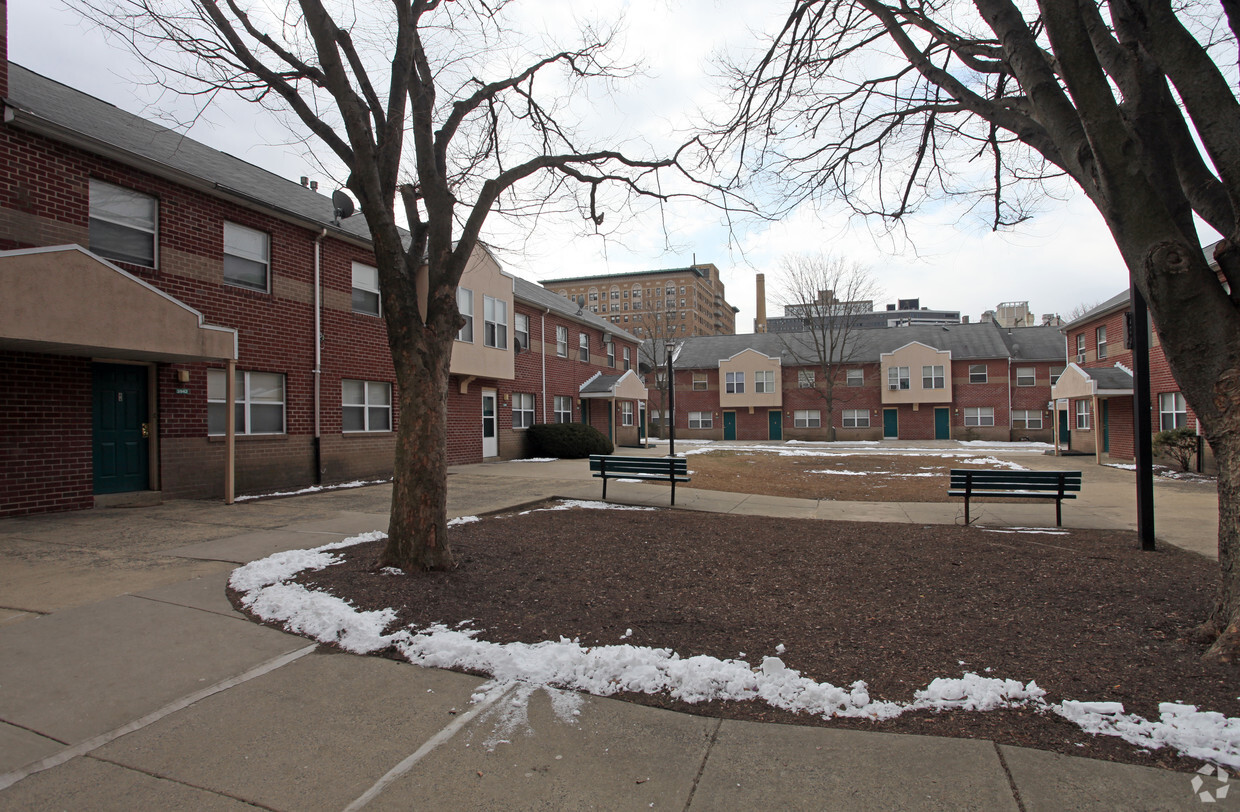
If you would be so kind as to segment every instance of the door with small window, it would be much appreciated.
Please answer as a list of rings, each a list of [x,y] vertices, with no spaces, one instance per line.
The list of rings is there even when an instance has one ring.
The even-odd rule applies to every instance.
[[[94,492],[98,494],[122,493],[145,490],[149,487],[147,367],[115,364],[93,364],[92,369],[92,396],[93,406],[92,447]]]
[[[485,458],[498,456],[497,414],[497,395],[496,390],[484,390],[482,392],[482,456]]]

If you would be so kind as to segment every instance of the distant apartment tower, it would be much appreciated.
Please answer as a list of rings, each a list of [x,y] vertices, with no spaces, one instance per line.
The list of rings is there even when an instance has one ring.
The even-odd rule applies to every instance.
[[[884,310],[874,310],[872,300],[841,301],[835,299],[833,291],[819,291],[817,302],[811,303],[785,305],[783,316],[766,319],[766,331],[777,333],[799,332],[810,328],[816,314],[831,313],[850,313],[855,327],[868,328],[932,325],[961,323],[960,311],[934,310],[920,307],[920,299],[900,299],[894,304],[888,304]]]
[[[541,283],[547,290],[577,302],[584,311],[595,313],[639,338],[656,339],[671,337],[735,334],[735,317],[738,309],[727,303],[717,267],[710,263],[678,268],[606,275],[552,279]]]

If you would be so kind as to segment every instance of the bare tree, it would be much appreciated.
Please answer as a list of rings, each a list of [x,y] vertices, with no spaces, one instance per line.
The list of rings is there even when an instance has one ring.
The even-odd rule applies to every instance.
[[[1140,294],[1148,304],[1172,370],[1218,459],[1220,585],[1214,610],[1202,628],[1213,658],[1230,662],[1240,655],[1240,107],[1235,82],[1240,18],[1230,0],[1176,4],[1168,0],[971,0],[908,3],[879,0],[795,0],[791,13],[757,62],[734,73],[738,113],[726,129],[747,168],[794,200],[837,195],[858,212],[894,222],[926,200],[962,195],[985,202],[994,228],[1018,223],[1028,215],[1027,198],[1058,176],[1076,184],[1101,213]],[[1217,272],[1202,248],[1194,215],[1223,237],[1214,250]]]
[[[658,425],[660,438],[668,438],[668,421],[674,417],[668,414],[668,382],[666,374],[667,345],[670,340],[678,346],[673,351],[674,359],[685,334],[679,331],[680,322],[673,318],[676,312],[672,304],[665,304],[662,308],[655,304],[659,301],[671,302],[662,298],[665,291],[660,289],[658,298],[643,302],[642,334],[645,338],[639,348],[639,361],[653,371],[655,386],[658,396]]]
[[[505,0],[408,0],[363,4],[309,0],[271,4],[238,0],[95,0],[86,14],[119,35],[177,90],[207,94],[228,92],[291,112],[348,169],[347,187],[359,202],[373,241],[383,310],[398,385],[400,410],[388,543],[379,563],[410,571],[453,567],[446,531],[446,426],[449,367],[454,339],[462,323],[455,291],[487,217],[578,210],[600,227],[606,209],[643,196],[664,201],[662,173],[679,174],[681,151],[669,158],[634,159],[616,150],[583,145],[567,119],[570,99],[584,84],[625,79],[632,71],[607,60],[608,34],[587,29],[579,46],[538,55],[504,28]]]
[[[836,401],[847,389],[836,390],[846,385],[846,368],[857,361],[861,348],[857,333],[882,292],[868,267],[848,260],[820,253],[815,255],[795,255],[786,257],[781,261],[782,291],[774,299],[783,306],[785,317],[800,318],[804,331],[796,334],[779,334],[789,352],[815,366],[811,389],[823,399],[827,416],[828,440],[836,440],[834,416]]]
[[[1082,317],[1102,304],[1102,300],[1096,300],[1092,302],[1084,302],[1076,304],[1068,313],[1065,317],[1065,321],[1070,323]]]

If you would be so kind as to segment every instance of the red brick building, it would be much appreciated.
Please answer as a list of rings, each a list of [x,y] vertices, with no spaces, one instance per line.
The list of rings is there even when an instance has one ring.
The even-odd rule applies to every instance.
[[[834,387],[833,421],[837,440],[930,439],[1052,441],[1053,429],[1048,405],[1053,377],[1063,370],[1063,337],[1056,327],[1004,328],[988,323],[865,329],[853,333],[854,348]],[[773,440],[826,440],[829,436],[820,367],[811,343],[803,333],[734,335],[685,339],[675,362],[676,436],[702,439]]]
[[[391,475],[398,407],[373,258],[363,217],[337,219],[329,198],[15,65],[0,52],[0,158],[0,516],[83,508],[140,498],[226,496],[230,471],[237,492],[259,492]],[[623,418],[638,409],[638,398],[584,399],[581,387],[596,375],[620,372],[636,361],[637,341],[619,328],[532,284],[505,274],[486,251],[478,251],[462,279],[460,300],[469,300],[468,322],[453,352],[449,454],[452,464],[521,456],[523,429],[533,422],[586,419],[623,443],[635,443],[639,432]],[[233,442],[228,438],[230,380],[233,388]]]
[[[1132,324],[1129,292],[1125,290],[1062,327],[1067,339],[1067,370],[1054,389],[1061,428],[1061,445],[1068,450],[1095,454],[1099,462],[1110,460],[1130,461],[1134,459],[1134,365],[1131,336]],[[1149,342],[1151,425],[1154,431],[1183,427],[1197,429],[1197,418],[1185,401],[1173,376],[1156,331],[1148,324]],[[1213,464],[1207,456],[1206,465]]]

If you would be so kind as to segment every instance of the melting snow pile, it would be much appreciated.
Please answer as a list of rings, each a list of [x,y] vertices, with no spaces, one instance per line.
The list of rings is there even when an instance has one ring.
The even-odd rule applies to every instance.
[[[966,673],[961,678],[936,678],[908,703],[872,699],[863,680],[844,688],[805,677],[775,656],[764,657],[756,668],[743,659],[722,659],[701,655],[684,658],[672,650],[624,644],[586,647],[575,640],[499,644],[479,639],[477,630],[438,625],[389,630],[396,618],[395,610],[359,611],[340,598],[288,582],[299,572],[321,569],[341,561],[335,550],[386,537],[378,530],[316,548],[279,553],[235,569],[228,583],[242,595],[241,603],[262,620],[282,622],[288,630],[360,655],[393,647],[413,663],[429,667],[462,668],[490,674],[497,683],[520,686],[519,695],[527,696],[535,688],[563,688],[604,696],[622,692],[662,693],[689,702],[761,700],[777,708],[825,717],[891,719],[911,710],[982,711],[1023,706],[1059,714],[1092,734],[1117,736],[1144,749],[1172,748],[1184,755],[1240,770],[1240,720],[1180,704],[1162,703],[1157,721],[1125,713],[1120,703],[1066,701],[1049,705],[1039,685]],[[573,506],[617,509],[604,503],[577,502]],[[476,521],[477,517],[464,517],[453,524]]]

